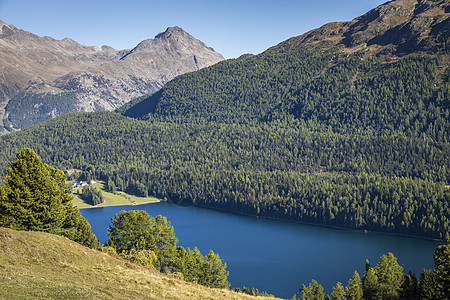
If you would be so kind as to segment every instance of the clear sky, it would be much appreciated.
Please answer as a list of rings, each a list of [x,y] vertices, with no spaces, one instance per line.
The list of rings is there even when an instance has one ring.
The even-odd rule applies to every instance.
[[[299,35],[332,21],[348,21],[387,1],[387,0],[225,0],[218,1],[212,0],[111,0],[107,1],[99,0],[0,0],[0,20],[41,36],[50,36],[57,39],[68,37],[86,45],[108,45],[118,49],[131,49],[144,39],[152,38],[170,26],[178,26],[222,54],[226,58],[234,58],[246,53],[257,54],[291,37]]]

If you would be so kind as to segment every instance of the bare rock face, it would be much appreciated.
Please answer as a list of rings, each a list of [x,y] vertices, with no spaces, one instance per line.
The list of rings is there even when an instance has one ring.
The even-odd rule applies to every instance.
[[[24,128],[53,117],[74,111],[112,110],[139,96],[157,91],[167,82],[179,75],[212,65],[224,59],[221,55],[178,27],[169,28],[152,39],[144,40],[131,50],[117,50],[107,46],[84,46],[70,39],[56,40],[50,37],[40,37],[0,21],[0,104],[0,133],[2,125],[9,130]]]
[[[386,3],[351,21],[330,23],[297,37],[292,38],[274,47],[273,51],[281,51],[298,47],[317,48],[329,48],[337,45],[341,45],[347,48],[356,47],[366,47],[375,46],[379,47],[391,46],[394,52],[398,54],[419,51],[434,53],[443,53],[450,50],[449,38],[450,26],[450,2],[446,0],[394,0]]]

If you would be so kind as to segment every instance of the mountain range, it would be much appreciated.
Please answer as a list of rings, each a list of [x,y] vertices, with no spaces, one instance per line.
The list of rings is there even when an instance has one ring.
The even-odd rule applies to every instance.
[[[246,54],[236,59],[226,60],[199,42],[204,55],[189,52],[194,41],[179,28],[172,28],[130,50],[118,51],[108,47],[86,47],[68,39],[59,41],[46,37],[42,38],[5,24],[0,26],[0,65],[3,69],[0,87],[8,129],[23,128],[51,117],[56,117],[16,132],[0,136],[0,177],[5,177],[10,163],[22,148],[31,148],[41,157],[43,162],[61,170],[79,169],[84,177],[104,180],[108,192],[122,191],[144,197],[151,196],[174,203],[199,206],[252,216],[356,230],[396,234],[450,242],[450,48],[450,2],[441,0],[394,0],[386,3],[351,21],[331,23],[280,43],[257,55]],[[199,289],[158,275],[143,285],[138,281],[146,271],[125,264],[122,260],[81,249],[66,239],[39,233],[23,233],[0,229],[0,248],[5,248],[1,263],[13,271],[0,293],[26,298],[37,293],[41,296],[81,294],[91,298],[103,279],[98,273],[98,264],[107,266],[101,270],[110,279],[108,293],[148,292],[147,285],[164,291],[170,285],[171,294],[154,293],[154,298],[194,295],[205,298],[233,298],[234,294]],[[412,298],[419,294],[418,288],[433,291],[430,299],[440,298],[438,277],[424,270],[418,285],[412,274],[406,276],[401,288],[401,297]],[[373,281],[368,281],[370,266],[367,262],[363,279],[355,275],[352,281],[370,293],[382,286],[377,265]],[[177,75],[180,60],[194,70],[169,79],[156,72],[155,77],[144,77],[147,66],[154,64]],[[146,85],[149,93],[129,101],[120,107],[107,97],[135,97],[134,91]],[[54,274],[55,264],[44,263],[58,261],[61,268],[78,271],[72,282]],[[125,281],[115,269],[125,270],[140,286],[130,285],[126,291],[117,289]],[[35,261],[49,249],[56,245],[50,260]],[[153,58],[162,51],[166,57],[179,58],[167,66],[167,60]],[[206,57],[215,57],[209,68],[201,68]],[[24,264],[31,280],[13,274],[24,270]],[[83,259],[67,261],[61,252]],[[77,112],[59,115],[74,110],[102,110],[114,111]],[[92,281],[91,288],[78,288]],[[27,243],[34,252],[22,247]],[[41,110],[45,118],[36,117]]]
[[[224,59],[221,55],[178,27],[172,27],[150,39],[144,40],[132,49],[116,50],[108,46],[88,46],[82,45],[68,38],[57,40],[47,36],[41,37],[0,21],[0,68],[2,72],[0,80],[0,120],[8,130],[21,129],[65,113],[76,111],[112,110],[137,97],[157,91],[166,83],[178,75],[198,70],[216,63]]]

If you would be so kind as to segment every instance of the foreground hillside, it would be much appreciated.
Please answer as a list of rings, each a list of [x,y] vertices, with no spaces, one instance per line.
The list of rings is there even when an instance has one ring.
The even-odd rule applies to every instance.
[[[64,299],[207,299],[256,299],[258,298],[219,289],[210,289],[162,275],[154,271],[125,261],[101,252],[84,247],[66,238],[41,232],[29,232],[15,231],[10,229],[0,228],[0,279],[2,283],[0,287],[0,299],[35,299],[39,298]]]

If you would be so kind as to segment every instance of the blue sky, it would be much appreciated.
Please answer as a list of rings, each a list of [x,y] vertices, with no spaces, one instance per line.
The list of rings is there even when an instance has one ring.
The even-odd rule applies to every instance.
[[[73,1],[59,0],[0,0],[0,20],[41,36],[50,36],[57,39],[68,37],[86,45],[108,45],[118,49],[132,48],[145,39],[153,37],[170,26],[179,26],[228,58],[234,58],[246,53],[257,54],[293,36],[299,35],[329,22],[350,20],[387,1],[385,0],[270,0],[228,0],[217,1],[195,0],[191,1],[171,0],[167,1],[139,0],[77,0]]]

